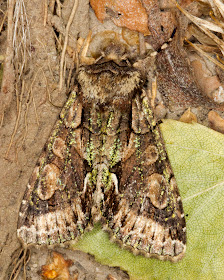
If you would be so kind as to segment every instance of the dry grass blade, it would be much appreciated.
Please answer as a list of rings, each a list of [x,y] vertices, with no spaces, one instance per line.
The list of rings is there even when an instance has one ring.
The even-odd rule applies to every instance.
[[[214,13],[214,14],[216,17],[219,16],[219,12],[217,7],[213,0],[207,0],[205,3],[211,6],[212,10]]]
[[[215,23],[216,21],[216,24],[222,28],[224,28],[224,23],[218,20],[214,15],[213,11],[209,11],[211,12],[209,14],[211,18]]]
[[[184,14],[196,25],[208,36],[216,43],[220,50],[223,56],[224,54],[224,43],[222,39],[221,39],[213,33],[210,30],[223,34],[224,30],[223,28],[215,24],[205,20],[200,19],[194,16],[189,13],[184,9],[175,1],[174,1],[178,9]],[[215,27],[217,28],[212,28]]]
[[[189,13],[184,9],[177,3],[176,4],[177,8],[183,13],[195,24],[200,28],[206,28],[212,31],[224,34],[224,29],[219,26],[218,25],[211,22],[197,17],[192,15]]]
[[[4,25],[5,20],[7,16],[7,10],[4,15],[3,19],[0,25],[0,33],[1,33],[3,25]]]
[[[224,70],[224,64],[220,63],[220,62],[209,55],[201,49],[198,45],[194,44],[188,40],[186,39],[184,40],[200,53],[204,55],[207,59],[211,61],[222,69]]]
[[[223,18],[224,18],[224,4],[219,0],[213,0],[217,7]]]
[[[14,57],[14,59],[18,59],[20,52],[22,53],[22,62],[20,66],[20,71],[19,80],[20,78],[24,69],[26,61],[26,56],[28,52],[29,54],[29,48],[26,47],[30,45],[30,37],[29,24],[26,11],[26,8],[23,0],[18,0],[15,2],[14,19],[15,24],[14,27],[13,44],[13,48],[15,52]]]

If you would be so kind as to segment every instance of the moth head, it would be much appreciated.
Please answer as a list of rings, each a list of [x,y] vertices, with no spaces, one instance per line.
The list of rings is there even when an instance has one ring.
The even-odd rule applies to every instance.
[[[80,94],[83,99],[83,104],[95,104],[101,106],[113,106],[122,108],[130,105],[133,95],[140,90],[141,90],[143,82],[142,76],[138,70],[132,67],[119,65],[115,62],[109,61],[87,66],[81,66],[77,78],[78,82],[80,86]]]

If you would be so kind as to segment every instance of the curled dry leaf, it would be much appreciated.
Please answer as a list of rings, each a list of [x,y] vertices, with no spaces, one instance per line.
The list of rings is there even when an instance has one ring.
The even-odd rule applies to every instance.
[[[195,59],[191,64],[193,68],[195,77],[197,81],[198,85],[204,94],[214,102],[218,103],[219,104],[223,102],[224,102],[224,90],[222,85],[220,81],[216,75],[211,76],[211,73],[210,73],[199,59]]]
[[[189,107],[183,114],[180,118],[179,121],[187,123],[197,122],[197,116],[192,112],[191,111]]]
[[[56,252],[53,252],[53,257],[52,262],[51,264],[42,266],[42,268],[41,275],[43,279],[48,280],[52,279],[63,280],[73,280],[78,278],[75,276],[72,278],[71,278],[69,273],[69,269],[68,268],[74,263],[70,260],[65,260],[64,257],[60,254]]]
[[[145,9],[142,5],[140,1],[136,0],[90,0],[90,3],[98,19],[102,22],[107,18],[109,18],[118,26],[122,27],[126,27],[132,30],[138,31],[146,35],[150,34],[148,27],[148,16]]]
[[[218,113],[214,111],[210,111],[208,115],[208,118],[210,125],[211,128],[219,132],[224,133],[224,119],[222,118],[221,117]]]

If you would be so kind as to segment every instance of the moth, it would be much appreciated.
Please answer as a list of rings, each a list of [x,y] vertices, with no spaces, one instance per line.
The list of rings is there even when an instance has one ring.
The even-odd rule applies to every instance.
[[[165,260],[177,261],[183,257],[186,249],[186,226],[181,199],[173,172],[168,158],[159,126],[153,115],[153,110],[145,90],[147,81],[138,69],[126,63],[119,64],[114,61],[105,61],[99,60],[97,63],[80,67],[77,77],[77,87],[71,93],[61,113],[53,131],[31,176],[20,209],[17,234],[24,244],[51,244],[60,243],[78,238],[87,229],[91,227],[97,222],[101,222],[103,229],[109,231],[113,239],[125,248],[129,248],[134,252]]]

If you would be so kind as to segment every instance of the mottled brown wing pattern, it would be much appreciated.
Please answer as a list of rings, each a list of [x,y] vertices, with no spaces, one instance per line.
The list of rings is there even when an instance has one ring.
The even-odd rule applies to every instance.
[[[79,127],[81,123],[82,105],[77,96],[76,92],[72,92],[63,110],[62,111],[51,136],[46,144],[43,152],[37,164],[29,181],[21,206],[18,223],[18,237],[26,244],[34,243],[35,244],[50,244],[63,242],[71,239],[75,239],[85,228],[88,222],[89,210],[90,204],[86,205],[84,203],[88,194],[82,195],[82,191],[84,187],[85,168],[80,148],[80,131]],[[91,203],[91,197],[88,198]]]
[[[137,253],[142,253],[147,256],[154,256],[161,259],[166,259],[176,261],[182,258],[186,249],[186,227],[182,204],[176,182],[166,152],[164,144],[158,124],[153,117],[152,110],[148,98],[143,92],[141,96],[136,96],[132,103],[132,131],[130,135],[129,143],[121,162],[122,170],[119,180],[119,190],[122,195],[119,202],[113,210],[113,214],[109,220],[108,226],[112,230],[114,239],[119,242],[125,247],[129,247]]]
[[[126,65],[120,66],[113,62],[99,63],[81,67],[77,78],[78,86],[77,92],[72,92],[60,115],[60,117],[31,177],[20,210],[18,225],[18,237],[25,243],[51,244],[74,239],[84,232],[85,228],[100,221],[105,229],[109,231],[115,240],[137,252],[143,253],[147,256],[155,256],[162,259],[179,260],[185,252],[186,238],[185,221],[181,201],[176,183],[166,152],[158,124],[154,119],[148,98],[144,91],[144,80],[140,72],[136,69]]]

